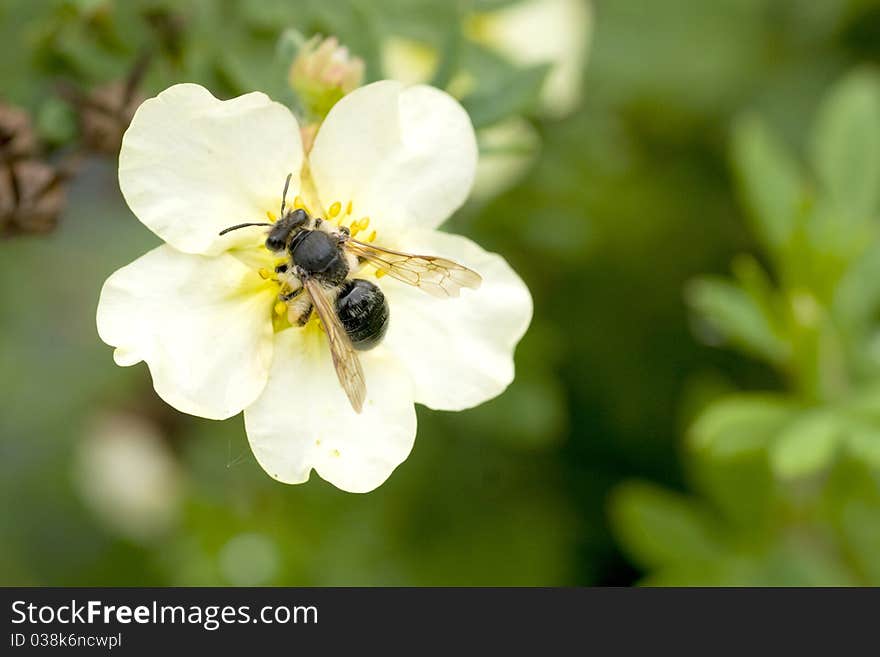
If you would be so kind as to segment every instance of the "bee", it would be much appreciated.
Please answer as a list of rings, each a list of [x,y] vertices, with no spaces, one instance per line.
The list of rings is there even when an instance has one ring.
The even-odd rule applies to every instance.
[[[276,266],[275,272],[282,285],[278,298],[288,305],[288,317],[292,324],[305,325],[314,311],[327,335],[334,367],[340,383],[355,411],[360,413],[366,396],[366,384],[357,352],[370,349],[378,345],[388,330],[390,311],[387,300],[379,287],[370,281],[352,276],[367,262],[381,272],[439,298],[457,297],[462,287],[477,289],[483,281],[478,273],[451,260],[433,256],[411,254],[382,248],[353,238],[349,229],[310,215],[303,208],[287,209],[286,199],[292,173],[285,181],[279,218],[275,223],[249,222],[227,227],[220,235],[251,226],[269,226],[264,245],[270,252],[287,256],[284,262]]]

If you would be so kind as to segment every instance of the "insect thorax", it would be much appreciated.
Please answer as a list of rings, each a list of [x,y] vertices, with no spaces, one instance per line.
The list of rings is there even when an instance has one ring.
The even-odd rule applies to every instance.
[[[349,273],[349,264],[337,237],[321,230],[302,230],[294,236],[289,246],[289,252],[293,265],[307,275],[315,277],[326,285],[336,286],[342,283]]]

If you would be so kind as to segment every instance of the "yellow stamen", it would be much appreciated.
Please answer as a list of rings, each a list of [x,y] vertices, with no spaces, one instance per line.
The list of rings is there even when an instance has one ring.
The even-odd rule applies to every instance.
[[[278,301],[274,307],[274,311],[276,315],[281,316],[286,312],[287,308],[287,304],[282,301]]]
[[[267,210],[266,215],[270,222],[274,222],[277,220],[277,216],[272,212]]]
[[[353,207],[352,202],[353,201],[349,201],[346,207],[346,215],[351,215]]]
[[[265,268],[259,268],[258,272],[261,278],[265,280],[272,278],[272,272]]]
[[[328,211],[328,215],[330,219],[335,219],[339,214],[341,210],[341,202],[334,202],[330,207]]]
[[[354,236],[361,231],[365,229],[369,226],[370,221],[370,217],[364,217],[360,219],[351,223],[350,229],[352,236]]]
[[[378,278],[376,279],[381,278],[386,275],[386,271],[381,269],[377,269],[375,273],[375,277]]]
[[[377,234],[376,230],[374,229],[367,238],[366,242],[372,242],[376,239]]]
[[[294,200],[294,208],[303,210],[309,214],[311,214],[309,210],[305,204],[303,199],[301,196],[297,195]]]

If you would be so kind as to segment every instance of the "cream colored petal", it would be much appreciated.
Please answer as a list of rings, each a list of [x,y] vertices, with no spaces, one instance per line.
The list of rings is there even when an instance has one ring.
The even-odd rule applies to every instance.
[[[237,414],[256,399],[266,383],[272,358],[272,330],[271,309],[276,294],[257,274],[230,255],[208,257],[183,254],[164,244],[112,274],[104,284],[97,309],[97,328],[102,341],[117,348],[114,356],[118,365],[128,366],[144,360],[150,368],[156,393],[170,405],[183,412],[211,419],[223,419]]]
[[[245,424],[251,447],[258,462],[271,477],[286,483],[302,483],[308,480],[311,470],[315,469],[320,476],[339,488],[351,492],[368,492],[382,484],[411,451],[416,433],[416,417],[413,402],[411,381],[405,370],[389,352],[381,347],[360,354],[367,385],[367,396],[361,415],[354,412],[341,388],[334,372],[325,336],[312,325],[304,329],[292,328],[277,334],[276,356],[265,392],[245,413]]]
[[[485,251],[467,238],[435,231],[413,231],[401,237],[401,245],[409,252],[442,256],[474,269],[483,277],[483,283],[478,290],[463,289],[459,298],[436,299],[418,289],[385,277],[378,279],[390,305],[390,324],[384,345],[404,363],[415,381],[415,400],[437,410],[460,410],[480,404],[500,394],[514,378],[513,354],[516,345],[527,329],[532,315],[532,300],[527,287],[502,257]]]
[[[296,120],[288,109],[261,93],[252,93],[222,102],[196,84],[178,84],[144,102],[137,111],[123,139],[119,163],[119,184],[129,207],[142,222],[161,238],[182,252],[215,255],[235,245],[257,244],[263,235],[259,229],[244,229],[221,237],[217,234],[225,227],[248,221],[266,221],[266,211],[278,212],[285,178],[292,172],[291,197],[297,193],[303,157],[300,133]]]
[[[401,82],[385,80],[359,88],[339,101],[329,113],[317,136],[310,158],[311,169],[318,193],[325,208],[338,201],[344,206],[352,200],[354,218],[369,216],[380,231],[394,231],[406,227],[434,228],[447,219],[466,199],[473,183],[477,160],[477,147],[473,127],[465,110],[449,94],[428,86],[405,87]]]

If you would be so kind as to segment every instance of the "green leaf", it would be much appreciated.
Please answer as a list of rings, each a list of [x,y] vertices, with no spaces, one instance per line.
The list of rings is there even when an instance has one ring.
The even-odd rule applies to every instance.
[[[843,507],[841,515],[841,530],[850,552],[864,574],[868,585],[875,586],[880,585],[880,523],[876,522],[880,514],[880,507],[876,504],[870,504],[860,499],[852,499]]]
[[[835,291],[833,301],[833,311],[836,318],[847,328],[853,330],[869,330],[873,322],[873,318],[880,305],[880,244],[874,243],[856,260],[843,277]]]
[[[280,61],[288,65],[292,62],[303,46],[309,39],[299,31],[293,28],[288,28],[281,33],[276,44],[276,58]]]
[[[732,528],[747,534],[771,532],[776,522],[775,509],[777,505],[776,489],[777,484],[764,451],[753,451],[747,454],[742,453],[736,458],[718,459],[709,451],[687,453],[689,478],[695,487],[712,505]]]
[[[727,397],[713,403],[704,410],[690,428],[689,439],[693,448],[715,458],[728,459],[753,453],[768,447],[783,428],[796,417],[798,406],[785,398],[768,394],[740,394]]]
[[[766,249],[772,253],[778,252],[789,240],[796,224],[797,218],[805,203],[805,195],[802,175],[796,162],[783,143],[774,136],[760,118],[749,115],[738,120],[734,127],[732,149],[732,160],[742,199],[752,217],[752,229]]]
[[[880,198],[880,82],[875,74],[864,70],[850,75],[836,85],[821,108],[814,128],[812,148],[813,165],[822,183],[834,202],[854,218],[859,220],[873,217],[877,211]]]
[[[638,586],[645,587],[705,587],[728,586],[732,585],[731,579],[727,574],[729,558],[722,558],[712,563],[700,562],[679,563],[661,568],[650,573],[638,582]]]
[[[486,77],[480,80],[481,85],[478,91],[465,98],[462,102],[476,128],[481,128],[517,114],[527,114],[533,107],[538,99],[550,66],[546,64],[520,69],[514,69],[506,74],[492,78]]]
[[[438,88],[444,89],[448,87],[460,65],[462,45],[462,35],[460,29],[451,29],[445,36],[440,53],[439,65],[430,84]]]
[[[737,285],[716,277],[704,277],[691,282],[686,291],[686,299],[697,315],[708,323],[709,328],[718,333],[722,339],[750,354],[763,358],[774,364],[784,363],[788,354],[788,345],[775,331],[770,319],[761,307],[761,303]]]
[[[854,421],[849,424],[846,439],[846,444],[851,454],[870,468],[880,469],[880,428],[870,423]]]
[[[853,586],[857,584],[849,567],[840,554],[826,548],[816,541],[778,540],[764,549],[753,553],[753,576],[751,580],[745,580],[739,583],[748,586]]]
[[[41,139],[54,145],[67,143],[75,137],[77,132],[76,116],[74,111],[69,104],[58,98],[49,98],[40,105],[36,118],[36,129]]]
[[[859,421],[874,425],[880,426],[880,382],[874,381],[862,386],[845,400],[842,404],[843,410],[850,416],[853,421]]]
[[[770,460],[774,471],[779,477],[792,478],[812,474],[828,466],[834,455],[843,431],[842,420],[835,413],[824,410],[815,410],[803,414],[785,428],[774,442],[770,450]]]
[[[717,536],[718,532],[712,523],[706,510],[689,498],[646,483],[628,482],[617,487],[611,497],[610,515],[613,529],[625,549],[644,567],[653,568],[671,564],[697,561],[710,562],[716,559],[721,549]]]

